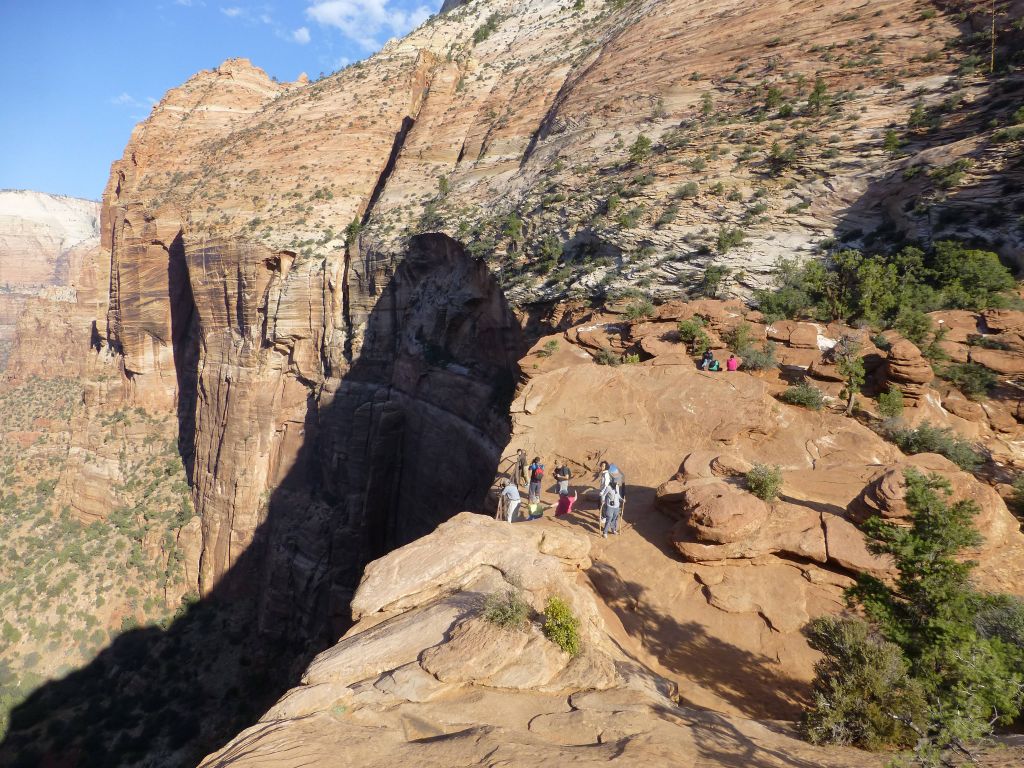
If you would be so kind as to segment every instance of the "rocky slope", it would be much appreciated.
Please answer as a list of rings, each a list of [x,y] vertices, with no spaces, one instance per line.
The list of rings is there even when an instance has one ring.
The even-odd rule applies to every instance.
[[[363,62],[315,83],[277,84],[246,61],[231,61],[169,92],[134,135],[104,194],[103,245],[111,251],[111,291],[106,336],[122,363],[135,402],[156,409],[178,408],[188,465],[195,467],[195,502],[205,526],[200,590],[207,593],[250,543],[267,512],[261,501],[296,458],[298,433],[325,407],[357,361],[380,297],[405,256],[409,233],[446,230],[485,258],[513,300],[602,291],[619,283],[671,295],[703,277],[706,262],[732,268],[741,281],[760,281],[778,257],[807,253],[858,210],[860,235],[887,222],[869,210],[865,193],[943,137],[907,133],[903,157],[881,151],[886,126],[900,126],[919,99],[927,107],[955,88],[979,108],[989,102],[987,83],[957,73],[960,32],[953,17],[921,2],[884,2],[869,14],[834,3],[735,4],[666,2],[575,6],[539,0],[530,3],[478,2],[456,8]],[[1014,142],[985,149],[1012,188]],[[1019,237],[1009,218],[992,232],[1009,259],[1019,252]],[[965,127],[976,113],[965,109],[946,120]],[[826,27],[840,43],[819,40]],[[536,275],[555,268],[542,288]],[[965,191],[974,176],[959,176]],[[1011,188],[1002,204],[1015,205]]]
[[[635,291],[666,300],[698,287],[740,293],[766,282],[777,258],[819,255],[836,238],[867,245],[909,234],[928,240],[969,219],[969,232],[1013,262],[1021,257],[1021,141],[1004,132],[1020,99],[1021,79],[1011,73],[993,86],[973,59],[979,20],[955,3],[893,0],[856,8],[837,2],[582,2],[481,0],[452,8],[367,60],[316,82],[276,83],[248,62],[234,59],[171,90],[134,133],[104,192],[100,250],[80,254],[78,303],[67,312],[25,311],[26,340],[49,334],[60,340],[46,363],[27,346],[15,352],[19,372],[66,366],[91,378],[55,494],[84,522],[123,502],[155,561],[180,565],[184,581],[165,591],[170,600],[195,591],[205,600],[168,629],[125,633],[84,672],[50,687],[23,707],[9,750],[36,742],[50,719],[91,726],[91,742],[63,725],[56,753],[71,759],[87,748],[111,762],[190,762],[267,704],[314,653],[347,629],[350,599],[365,563],[483,501],[513,427],[508,415],[528,335],[550,330],[569,309],[546,302]],[[764,417],[770,386],[749,381],[736,390],[737,403],[707,429],[696,404],[734,396],[687,379],[664,338],[676,319],[668,310],[646,331],[600,317],[565,337],[573,346],[641,351],[655,362],[614,379],[590,365],[581,376],[604,389],[575,391],[571,368],[537,377],[515,412],[516,443],[573,457],[586,470],[622,413],[626,461],[643,469],[648,508],[664,481],[679,483],[675,514],[685,523],[719,464],[779,454],[806,495],[777,510],[758,509],[742,534],[676,528],[652,514],[653,549],[637,549],[636,563],[662,556],[666,583],[637,632],[684,600],[713,646],[742,635],[741,651],[770,668],[752,687],[696,689],[692,703],[771,717],[794,714],[811,661],[796,629],[802,615],[833,608],[854,554],[829,555],[851,538],[838,512],[899,457],[894,448],[832,416],[788,434]],[[918,350],[896,345],[886,368],[907,394],[958,418],[1013,459],[1019,408],[974,409],[949,391],[933,403]],[[122,456],[174,444],[193,504],[150,529],[134,475]],[[675,657],[652,633],[635,650],[658,675],[685,681],[695,657]],[[639,605],[625,563],[593,577],[609,606]],[[795,366],[807,369],[818,332],[776,327]],[[841,488],[819,489],[816,462],[848,450]],[[574,419],[530,427],[531,399],[543,393]],[[123,428],[112,442],[107,415],[139,408],[153,432]],[[1011,17],[999,21],[1001,64],[1020,54]],[[792,590],[800,611],[775,613],[779,596],[756,591],[776,581]],[[763,701],[779,670],[796,681],[776,701]],[[174,675],[202,648],[193,686]],[[834,368],[815,356],[815,372],[837,393]],[[640,451],[665,441],[664,451],[648,463]],[[644,403],[632,432],[630,393]],[[719,672],[738,657],[713,651]],[[244,704],[220,708],[216,689]],[[672,409],[691,409],[694,417],[671,423]],[[124,692],[92,707],[90,700],[109,690]],[[1005,508],[992,501],[993,520],[1006,522]]]

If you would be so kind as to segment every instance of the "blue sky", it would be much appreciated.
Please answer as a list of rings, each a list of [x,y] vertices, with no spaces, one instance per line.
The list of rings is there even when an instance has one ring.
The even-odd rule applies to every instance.
[[[0,188],[28,189],[99,199],[112,161],[120,157],[134,125],[148,115],[152,102],[199,70],[213,68],[227,58],[244,57],[282,81],[293,80],[303,71],[313,78],[370,55],[390,38],[406,33],[439,8],[440,0],[155,0],[0,0]]]

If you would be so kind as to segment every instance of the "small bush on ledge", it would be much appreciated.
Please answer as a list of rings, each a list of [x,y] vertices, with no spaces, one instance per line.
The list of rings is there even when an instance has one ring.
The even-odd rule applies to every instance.
[[[548,598],[545,606],[543,631],[546,637],[565,652],[574,656],[580,653],[581,645],[579,634],[579,619],[574,616],[568,604],[561,598],[552,596]]]
[[[775,499],[782,485],[781,467],[762,464],[755,464],[746,475],[746,481],[749,491],[766,502],[770,502]]]
[[[519,592],[514,589],[509,589],[502,593],[493,593],[488,596],[485,605],[483,615],[485,619],[503,628],[518,629],[526,623],[531,609]]]
[[[800,382],[799,384],[789,387],[780,395],[780,399],[784,402],[792,405],[801,406],[813,410],[819,410],[822,408],[824,399],[821,391],[815,387],[806,382]]]

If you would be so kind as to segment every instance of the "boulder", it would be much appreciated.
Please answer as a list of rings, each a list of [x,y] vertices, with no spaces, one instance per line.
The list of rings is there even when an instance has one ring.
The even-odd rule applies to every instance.
[[[759,498],[734,486],[720,482],[711,482],[687,488],[683,496],[683,504],[687,514],[687,523],[699,541],[718,544],[738,541],[751,536],[763,525],[768,515],[768,506]]]
[[[791,332],[788,341],[789,346],[797,348],[810,349],[818,349],[818,330],[816,326],[806,323],[796,323]]]
[[[970,360],[999,374],[1006,375],[1018,375],[1024,373],[1024,356],[1020,352],[1009,350],[991,349],[983,347],[975,347],[971,349]]]
[[[892,559],[888,556],[880,557],[872,554],[868,551],[864,534],[853,524],[841,516],[823,512],[822,517],[828,561],[850,571],[881,575],[892,572]]]
[[[885,370],[885,378],[887,383],[902,392],[904,396],[912,405],[922,398],[934,376],[930,363],[922,356],[919,349],[910,341],[902,339],[893,344],[888,353]]]
[[[924,474],[936,474],[949,481],[951,489],[950,501],[966,499],[974,502],[980,511],[973,522],[983,536],[985,541],[978,550],[994,549],[1004,545],[1019,526],[996,491],[991,487],[982,483],[947,459],[937,454],[917,454],[882,471],[868,483],[861,495],[850,507],[850,514],[860,522],[875,514],[889,520],[906,523],[912,515],[905,501],[906,487],[904,476],[907,469],[915,469]]]

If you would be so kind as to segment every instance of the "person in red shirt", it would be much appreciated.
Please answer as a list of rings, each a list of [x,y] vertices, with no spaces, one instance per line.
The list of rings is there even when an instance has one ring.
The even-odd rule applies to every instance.
[[[561,516],[566,516],[571,514],[573,506],[578,497],[578,493],[575,490],[572,495],[564,494],[560,495],[557,507],[555,513],[556,517]]]
[[[730,354],[726,364],[727,371],[737,371],[739,366],[740,362],[733,354]]]

